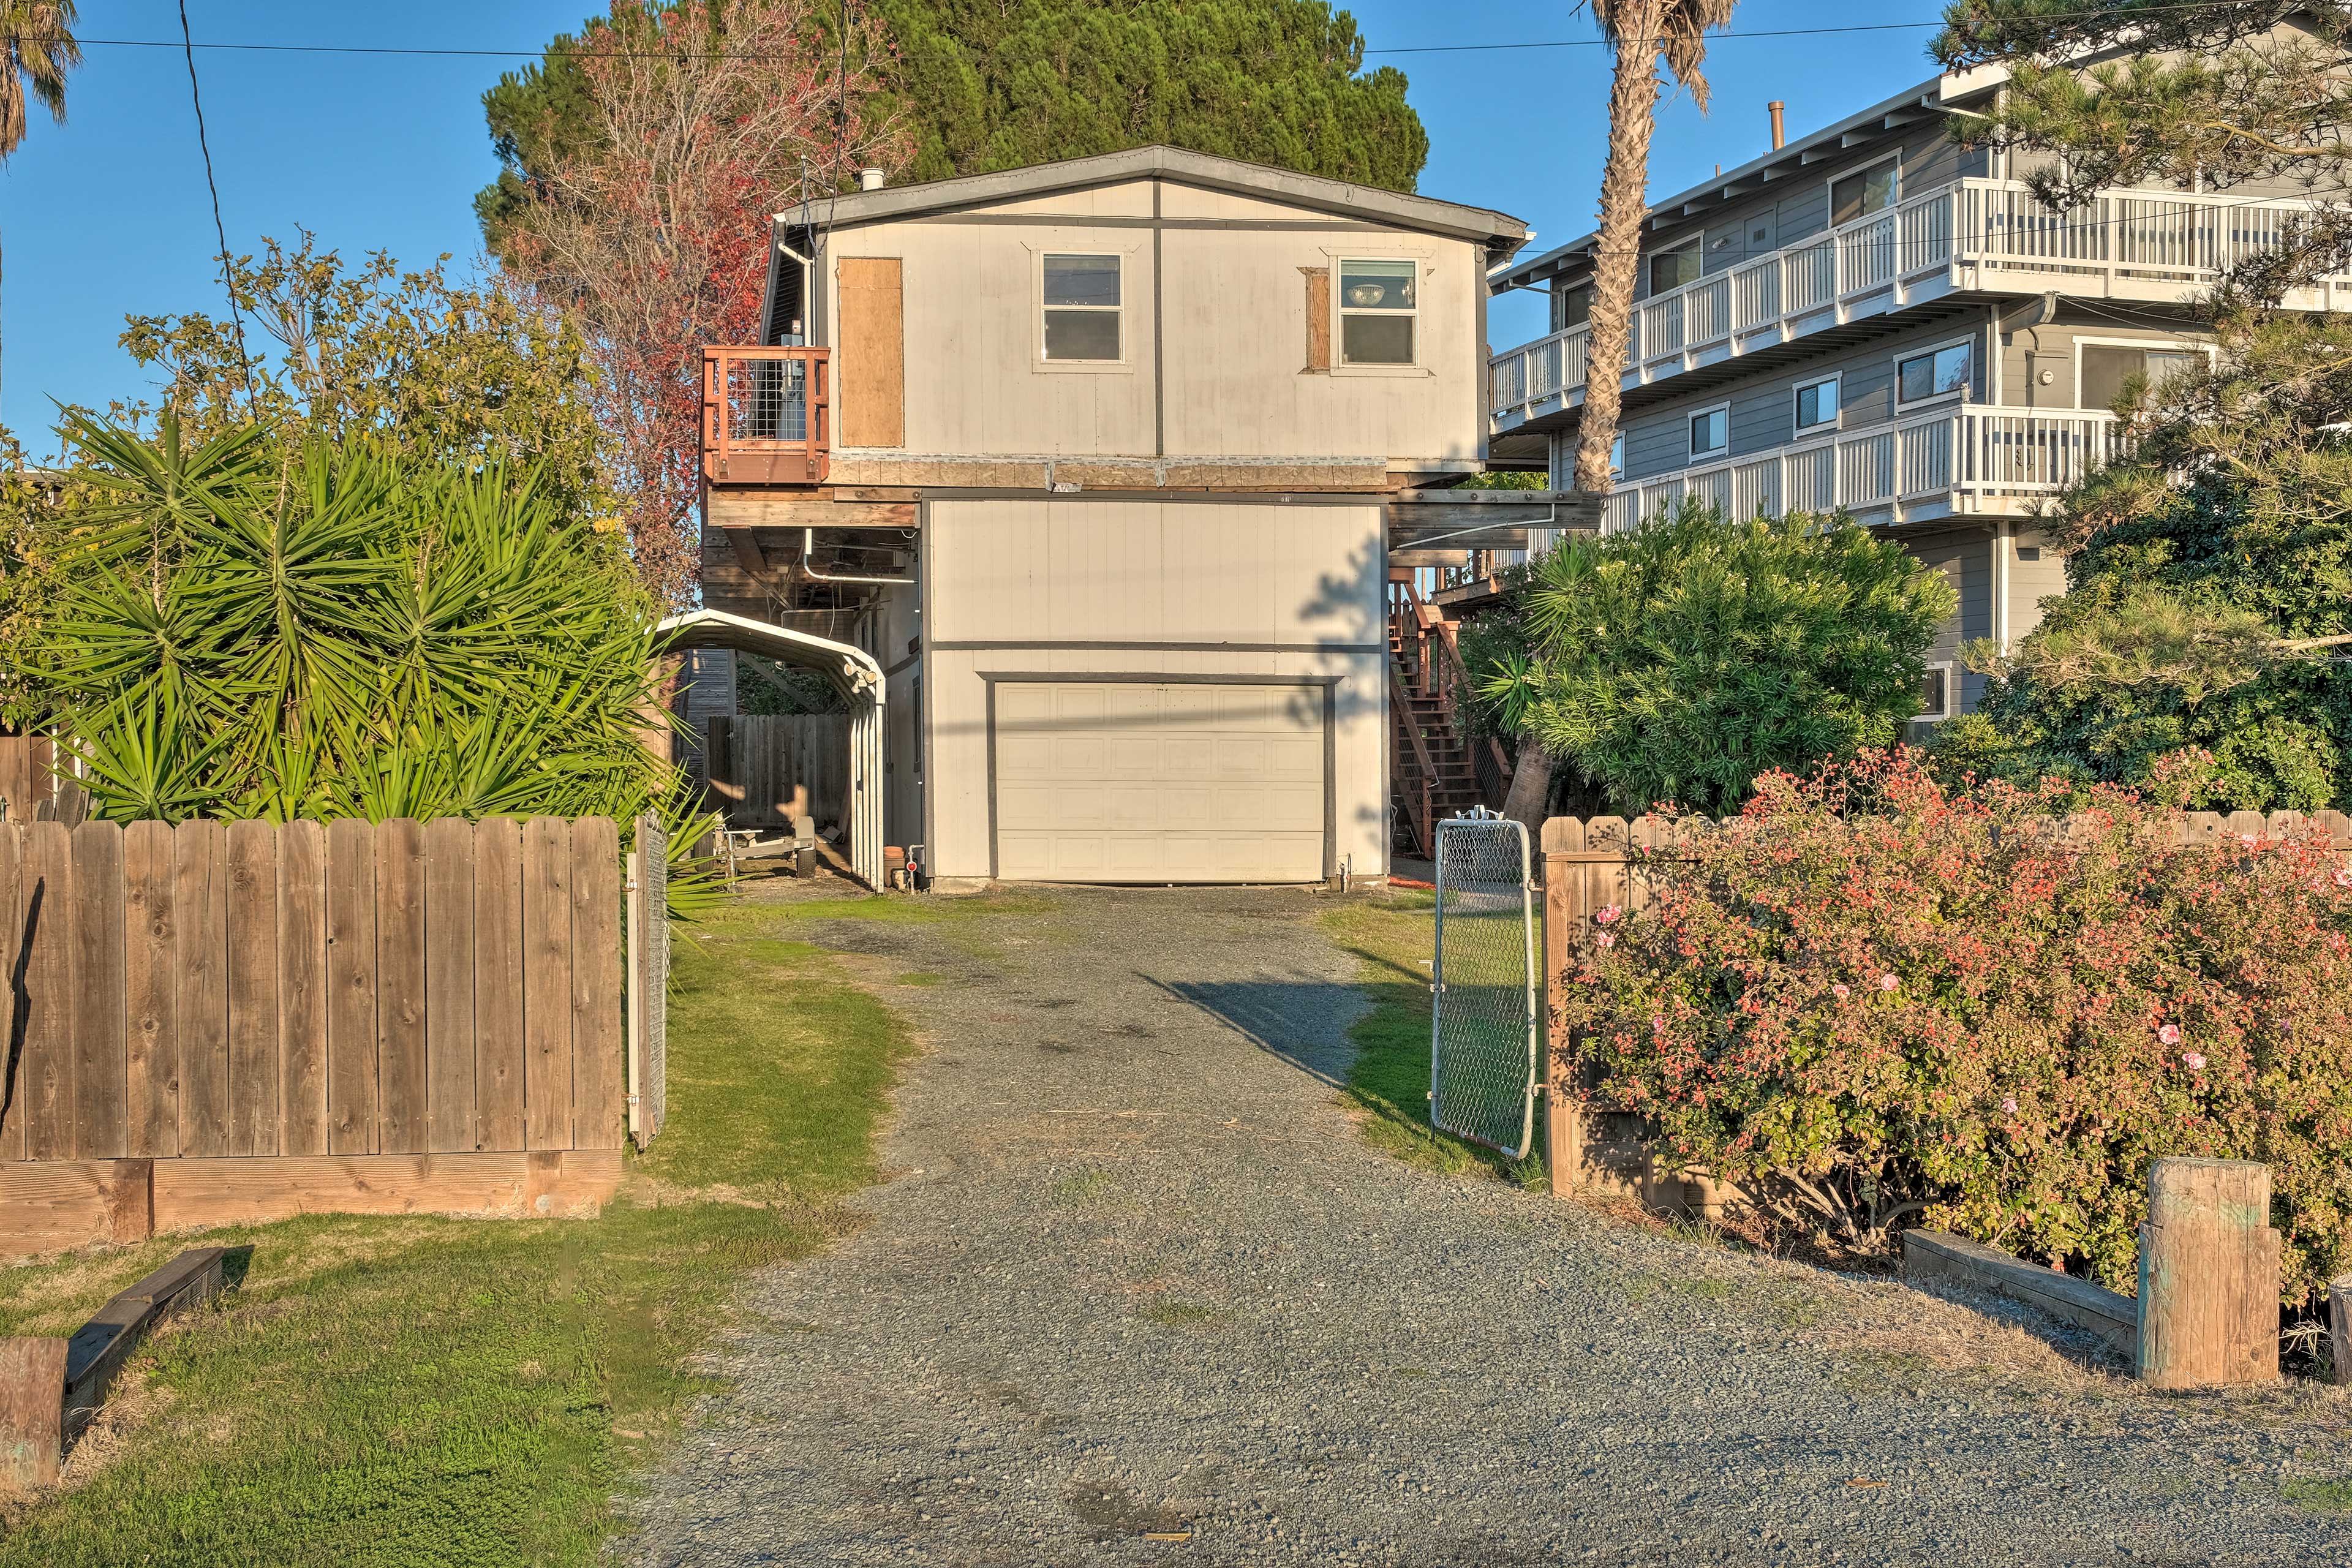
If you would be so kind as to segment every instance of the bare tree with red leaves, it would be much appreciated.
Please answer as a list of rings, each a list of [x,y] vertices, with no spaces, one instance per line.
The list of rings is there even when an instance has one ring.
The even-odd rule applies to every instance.
[[[851,17],[845,48],[838,23],[804,0],[614,0],[610,16],[586,26],[570,53],[589,100],[583,124],[547,128],[561,154],[538,160],[527,196],[499,246],[509,279],[575,321],[589,343],[598,379],[594,399],[639,574],[666,603],[689,603],[697,581],[700,371],[706,344],[756,342],[772,215],[803,195],[837,190],[861,167],[902,165],[905,136],[867,110],[884,44],[870,20]]]

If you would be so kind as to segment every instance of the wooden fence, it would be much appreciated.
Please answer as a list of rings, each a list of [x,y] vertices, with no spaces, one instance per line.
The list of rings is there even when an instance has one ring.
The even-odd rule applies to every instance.
[[[1650,904],[1654,889],[1637,866],[1638,852],[1667,850],[1717,826],[1703,817],[1552,817],[1542,826],[1539,858],[1544,885],[1544,969],[1547,994],[1554,994],[1595,913],[1610,906],[1634,912]],[[1560,1081],[1568,1046],[1555,1019],[1548,1022],[1546,1108],[1552,1186],[1556,1194],[1580,1189],[1612,1191],[1664,1207],[1707,1212],[1717,1208],[1732,1195],[1710,1181],[1681,1179],[1654,1168],[1643,1152],[1639,1118],[1612,1113],[1578,1115],[1573,1097]],[[2352,817],[2336,810],[2317,813],[2182,813],[2179,830],[2183,842],[2216,842],[2233,836],[2284,837],[2300,834],[2315,824],[2328,833],[2338,853],[2352,855]]]
[[[850,719],[845,713],[775,716],[718,716],[706,721],[704,765],[714,808],[723,812],[730,826],[740,828],[791,827],[796,791],[805,791],[805,810],[820,826],[846,826]]]
[[[608,818],[363,822],[34,823],[0,827],[0,963],[10,975],[6,1079],[0,1086],[0,1251],[34,1251],[89,1239],[306,1211],[562,1211],[603,1201],[617,1182],[625,1114],[620,859],[616,829]]]

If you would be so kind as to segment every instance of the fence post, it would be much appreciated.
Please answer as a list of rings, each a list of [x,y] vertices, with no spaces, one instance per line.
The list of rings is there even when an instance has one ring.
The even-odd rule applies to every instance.
[[[2334,1384],[2352,1387],[2352,1275],[2332,1281],[2328,1292],[2328,1307],[2332,1349],[2332,1373]]]
[[[1559,1018],[1559,981],[1567,966],[1572,934],[1582,919],[1583,867],[1570,857],[1583,848],[1583,823],[1573,816],[1544,820],[1540,835],[1544,873],[1544,954],[1545,1093],[1548,1173],[1552,1196],[1571,1196],[1583,1159],[1582,1130],[1572,1072],[1564,1061],[1568,1044]]]
[[[2279,1377],[2278,1313],[2281,1238],[2268,1225],[2272,1181],[2267,1166],[2252,1162],[2196,1158],[2164,1158],[2150,1167],[2148,1217],[2141,1232],[2137,1376],[2157,1387],[2178,1388],[2271,1382]]]
[[[667,913],[667,842],[657,816],[649,812],[636,818],[634,847],[627,858],[626,949],[628,1092],[628,1127],[633,1141],[643,1150],[658,1135],[666,1117],[666,1019],[668,949]]]

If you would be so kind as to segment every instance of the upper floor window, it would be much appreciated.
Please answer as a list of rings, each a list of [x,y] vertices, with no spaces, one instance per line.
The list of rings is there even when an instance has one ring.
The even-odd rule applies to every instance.
[[[1622,478],[1624,470],[1624,437],[1621,432],[1612,440],[1609,457],[1609,468],[1612,478]]]
[[[1586,283],[1562,288],[1557,287],[1552,290],[1550,331],[1559,331],[1584,324],[1589,321],[1592,296],[1592,285]]]
[[[1648,259],[1650,292],[1654,297],[1699,279],[1702,272],[1701,237],[1695,236],[1672,247],[1654,253]]]
[[[1121,258],[1116,255],[1049,254],[1044,255],[1044,357],[1050,362],[1116,362],[1121,358]]]
[[[1726,451],[1728,440],[1728,405],[1719,405],[1693,415],[1689,418],[1690,451],[1694,458]]]
[[[1897,402],[1908,403],[1968,390],[1972,381],[1973,342],[1961,342],[1899,360],[1897,370]]]
[[[2169,377],[2203,363],[2201,351],[2168,345],[2146,347],[2084,343],[2081,349],[2079,407],[2094,411],[2112,408],[2122,397],[2127,382],[2134,376],[2144,377],[2143,401],[2157,392]]]
[[[1822,380],[1799,385],[1795,392],[1795,428],[1800,433],[1824,427],[1835,427],[1839,423],[1841,384],[1839,377],[1833,375]]]
[[[1895,206],[1898,201],[1899,179],[1897,162],[1893,158],[1834,180],[1831,185],[1832,223],[1833,226]]]
[[[1409,365],[1414,363],[1414,324],[1417,312],[1418,262],[1407,259],[1341,259],[1340,266],[1341,363],[1353,365]]]

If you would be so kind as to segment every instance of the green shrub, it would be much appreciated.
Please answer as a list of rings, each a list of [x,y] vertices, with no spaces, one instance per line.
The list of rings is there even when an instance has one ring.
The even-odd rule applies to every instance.
[[[2148,1163],[2169,1153],[2249,1159],[2272,1166],[2286,1299],[2296,1302],[2352,1262],[2352,877],[2316,833],[2184,845],[2171,802],[2200,787],[2206,757],[2175,759],[2154,798],[2100,784],[2063,828],[2045,814],[2071,785],[1943,787],[1909,750],[1824,767],[1810,780],[1768,774],[1743,816],[1641,859],[1656,898],[1638,914],[1603,909],[1565,984],[1562,1005],[1599,1107],[1643,1113],[1664,1152],[1747,1186],[1779,1218],[1868,1246],[1914,1217],[2132,1288]]]
[[[1918,709],[1926,651],[1957,600],[1942,574],[1921,566],[1900,546],[1845,520],[1802,516],[1726,523],[1710,509],[1687,503],[1676,516],[1619,533],[1579,540],[1538,560],[1512,616],[1520,647],[1486,655],[1484,696],[1501,709],[1505,721],[1580,774],[1596,805],[1633,815],[1668,799],[1714,815],[1738,809],[1758,774],[1892,743]]]

